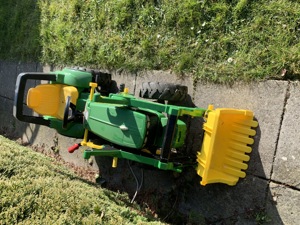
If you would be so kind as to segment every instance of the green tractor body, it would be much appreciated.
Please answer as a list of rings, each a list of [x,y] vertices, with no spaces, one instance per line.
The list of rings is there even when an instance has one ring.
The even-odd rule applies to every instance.
[[[163,139],[162,139],[165,135],[168,118],[161,112],[149,109],[151,108],[155,108],[155,104],[150,102],[145,102],[149,104],[148,108],[143,108],[129,107],[130,102],[134,98],[130,95],[111,94],[109,97],[102,97],[98,94],[95,94],[92,101],[87,100],[86,109],[84,116],[84,121],[83,126],[91,132],[108,141],[112,141],[115,145],[137,149],[141,149],[146,146],[152,148],[161,148]],[[177,120],[173,141],[171,147],[174,148],[178,148],[184,145],[186,126],[181,120]]]
[[[135,97],[128,93],[127,89],[123,87],[117,88],[115,83],[109,74],[91,70],[67,68],[46,74],[42,73],[23,73],[19,75],[16,84],[14,111],[15,117],[22,121],[47,126],[54,129],[59,133],[65,136],[83,139],[80,143],[70,147],[69,152],[71,153],[81,146],[89,147],[84,151],[84,159],[93,156],[108,156],[113,158],[113,167],[117,166],[117,158],[123,158],[153,166],[159,169],[181,172],[185,166],[193,166],[202,178],[201,184],[220,182],[235,185],[239,178],[245,176],[244,170],[248,167],[245,161],[249,160],[248,153],[252,151],[249,145],[253,144],[253,137],[256,133],[252,128],[257,126],[257,122],[253,120],[253,113],[247,110],[225,109],[214,109],[210,105],[208,109],[187,107],[164,104],[164,100],[175,101],[181,99],[187,95],[187,91],[182,85],[158,85],[151,83],[140,92],[140,96],[159,100],[157,102]],[[185,145],[187,127],[181,116],[202,117],[204,121],[203,127],[198,128],[204,132],[202,146],[197,155],[180,155],[180,148]],[[25,92],[27,80],[47,80],[48,84],[41,84]],[[26,105],[41,116],[24,115],[23,110],[24,96],[27,96]]]

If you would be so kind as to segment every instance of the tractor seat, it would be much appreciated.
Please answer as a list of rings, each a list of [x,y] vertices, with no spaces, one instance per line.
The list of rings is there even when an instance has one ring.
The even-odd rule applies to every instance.
[[[66,103],[66,98],[71,95],[71,103],[76,104],[79,95],[76,87],[59,84],[42,84],[32,88],[30,88],[27,95],[27,106],[37,113],[43,115],[52,116],[62,120],[64,116],[64,112]]]

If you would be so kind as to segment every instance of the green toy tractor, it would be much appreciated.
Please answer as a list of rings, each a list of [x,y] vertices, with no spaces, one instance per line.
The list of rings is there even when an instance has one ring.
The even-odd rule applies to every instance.
[[[180,85],[153,83],[155,82],[143,83],[139,98],[130,94],[123,84],[117,87],[116,82],[111,79],[111,75],[95,70],[89,70],[81,68],[66,68],[62,70],[48,73],[23,73],[18,76],[16,84],[14,107],[14,116],[21,121],[47,126],[54,129],[59,133],[65,136],[83,139],[67,150],[71,153],[81,146],[86,146],[83,156],[86,160],[92,156],[108,156],[113,158],[112,166],[116,168],[118,158],[123,158],[152,166],[162,170],[169,170],[180,172],[186,167],[194,167],[202,179],[200,183],[204,185],[219,182],[234,186],[240,178],[245,177],[246,163],[250,158],[248,154],[254,141],[253,137],[256,133],[254,129],[258,124],[253,118],[253,112],[245,110],[221,108],[216,110],[210,105],[208,109],[178,106],[164,103],[165,101],[172,102],[184,100],[187,95],[187,87]],[[181,119],[183,116],[203,118],[203,139],[201,148],[195,156],[180,154],[180,149],[185,143],[187,131],[186,123]],[[48,81],[29,89],[26,94],[26,84],[28,80]],[[40,116],[24,115],[24,96],[27,96],[26,106]]]

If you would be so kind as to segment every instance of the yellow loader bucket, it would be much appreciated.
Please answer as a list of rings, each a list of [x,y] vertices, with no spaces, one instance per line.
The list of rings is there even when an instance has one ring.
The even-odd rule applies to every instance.
[[[243,178],[247,175],[241,170],[246,170],[249,166],[244,162],[249,161],[250,157],[245,153],[250,153],[252,150],[250,146],[254,143],[254,139],[250,137],[253,136],[257,133],[253,128],[258,126],[258,122],[253,120],[253,111],[221,108],[219,109],[213,110],[208,113],[207,121],[204,123],[203,128],[205,132],[201,152],[198,152],[197,159],[198,163],[197,172],[202,178],[201,185],[205,185],[211,183],[224,183],[230,185],[235,185],[239,178]]]

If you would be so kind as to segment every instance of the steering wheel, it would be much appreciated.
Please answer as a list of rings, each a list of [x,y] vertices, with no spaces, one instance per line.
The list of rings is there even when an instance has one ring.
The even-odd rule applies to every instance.
[[[69,122],[73,121],[75,117],[75,112],[76,108],[74,104],[71,103],[71,96],[67,96],[66,103],[64,111],[64,114],[62,126],[63,129],[66,129]]]

